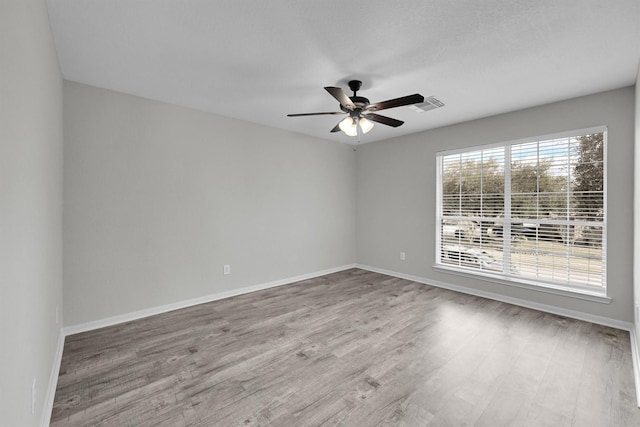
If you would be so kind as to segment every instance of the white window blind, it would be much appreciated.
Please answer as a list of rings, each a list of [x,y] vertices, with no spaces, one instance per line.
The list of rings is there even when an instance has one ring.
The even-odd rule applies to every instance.
[[[535,140],[507,143],[497,146],[477,147],[463,151],[438,154],[438,231],[437,264],[456,269],[547,286],[606,295],[606,211],[605,160],[606,128],[598,128]]]

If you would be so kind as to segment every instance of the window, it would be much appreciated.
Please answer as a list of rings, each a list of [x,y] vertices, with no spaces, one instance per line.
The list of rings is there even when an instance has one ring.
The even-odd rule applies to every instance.
[[[599,296],[606,296],[606,182],[605,178],[606,128],[596,128],[548,137],[439,153],[437,158],[438,166],[437,238],[436,266],[457,271],[494,277],[517,283]]]

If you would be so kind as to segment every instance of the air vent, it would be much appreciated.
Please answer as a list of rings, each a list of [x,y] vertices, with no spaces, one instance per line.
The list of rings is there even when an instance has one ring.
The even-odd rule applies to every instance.
[[[408,106],[411,109],[418,113],[420,113],[438,108],[445,106],[445,104],[441,101],[432,96],[425,99],[425,102]]]

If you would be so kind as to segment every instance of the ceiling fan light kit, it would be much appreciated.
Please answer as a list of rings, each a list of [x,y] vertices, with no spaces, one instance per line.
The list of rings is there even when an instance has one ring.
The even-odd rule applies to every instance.
[[[358,127],[364,135],[369,132],[373,127],[375,125],[364,117],[355,117],[349,116],[341,121],[338,126],[343,132],[349,136],[358,136]]]
[[[368,133],[373,127],[375,122],[394,127],[399,127],[405,122],[375,113],[373,112],[407,105],[411,105],[424,102],[424,97],[419,94],[415,94],[389,100],[373,104],[372,105],[366,97],[357,96],[357,92],[361,88],[362,82],[358,80],[351,80],[348,84],[350,89],[353,91],[353,96],[348,97],[340,87],[325,87],[326,91],[338,100],[341,112],[330,112],[308,113],[289,114],[288,117],[293,117],[317,115],[325,115],[348,114],[348,117],[339,122],[330,132],[337,132],[342,131],[349,136],[358,136],[358,129],[364,134]]]
[[[366,117],[361,117],[358,123],[361,129],[364,134],[368,133],[374,126],[373,122],[369,121]]]
[[[349,136],[356,136],[357,134],[357,128],[356,121],[357,120],[352,117],[347,117],[341,121],[338,126],[343,132]]]

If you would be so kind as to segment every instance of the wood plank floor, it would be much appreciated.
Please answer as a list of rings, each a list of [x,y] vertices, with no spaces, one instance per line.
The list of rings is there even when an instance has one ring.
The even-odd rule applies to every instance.
[[[297,283],[205,304],[73,336],[66,339],[51,422],[53,426],[81,425],[128,426],[387,426],[640,426],[640,410],[636,407],[629,336],[626,332],[357,269],[353,269]]]

